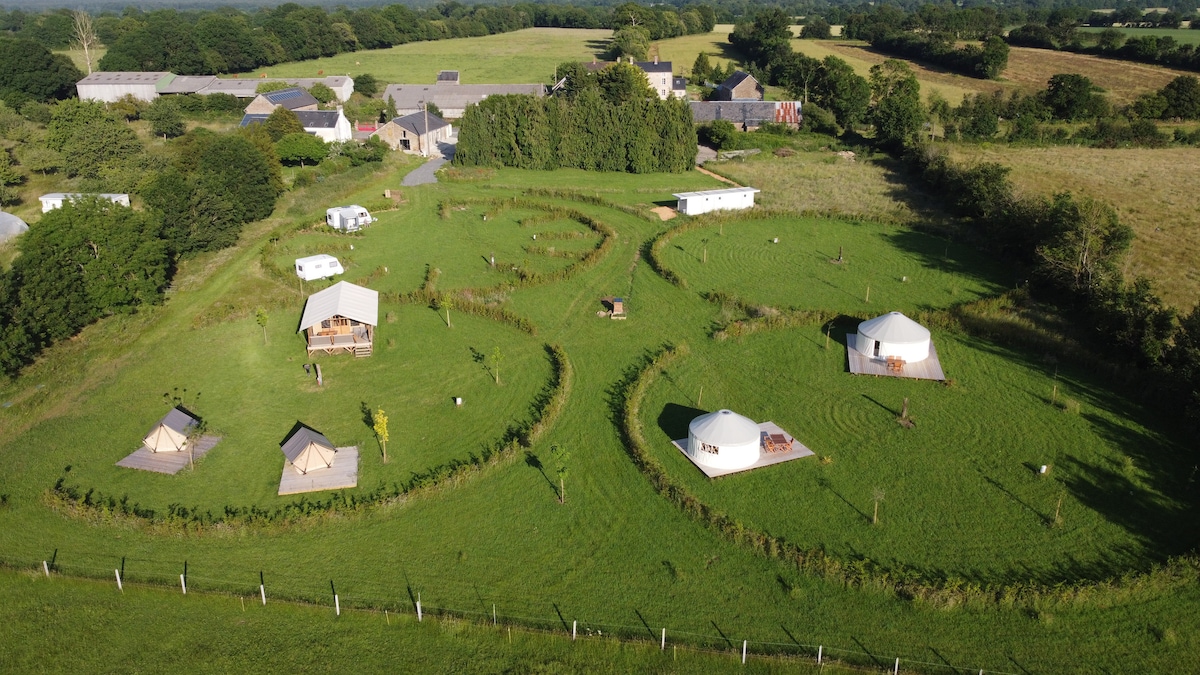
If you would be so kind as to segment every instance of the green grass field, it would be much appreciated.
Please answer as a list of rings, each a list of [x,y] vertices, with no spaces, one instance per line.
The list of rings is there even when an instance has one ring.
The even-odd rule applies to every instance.
[[[408,610],[413,596],[462,616],[500,615],[544,628],[579,625],[648,641],[667,635],[734,655],[741,642],[806,655],[816,644],[866,667],[931,672],[1075,673],[1187,671],[1200,651],[1200,586],[1192,576],[1166,585],[1149,576],[1057,601],[1053,587],[1035,601],[940,607],[871,586],[829,581],[719,535],[660,496],[634,462],[617,426],[624,385],[665,342],[692,347],[651,389],[642,416],[655,458],[711,508],[851,565],[860,560],[981,583],[1082,581],[1146,567],[1195,546],[1194,505],[1180,431],[1137,403],[1128,387],[1067,361],[1042,353],[939,329],[933,335],[952,385],[849,376],[836,337],[827,352],[818,325],[769,331],[721,342],[710,337],[733,314],[699,296],[705,290],[729,291],[753,302],[824,310],[859,318],[895,308],[936,310],[1007,289],[1009,279],[982,257],[894,224],[800,216],[805,209],[906,224],[937,217],[885,162],[831,160],[827,152],[723,166],[725,173],[762,179],[761,204],[797,214],[679,234],[665,261],[690,282],[686,290],[666,282],[644,260],[650,242],[676,224],[643,215],[676,192],[721,186],[710,176],[503,171],[403,190],[404,203],[359,237],[311,231],[329,205],[377,202],[418,160],[394,154],[382,168],[362,167],[286,195],[271,219],[248,227],[237,247],[184,262],[163,305],[100,322],[50,350],[18,379],[0,384],[0,563],[30,571],[52,559],[62,573],[106,580],[123,564],[129,583],[174,586],[187,566],[189,612],[165,591],[134,587],[124,597],[139,611],[124,613],[111,586],[4,573],[7,670],[49,669],[39,658],[87,671],[135,660],[146,650],[143,635],[169,646],[144,657],[146,666],[184,663],[197,670],[317,668],[354,658],[395,668],[391,655],[426,650],[414,668],[500,670],[711,671],[724,667],[660,661],[637,648],[599,642],[578,649],[516,636],[515,656],[490,630],[458,622],[389,626],[366,608]],[[440,485],[373,508],[347,509],[283,526],[160,529],[59,512],[46,495],[68,465],[67,481],[152,507],[280,506],[300,499],[274,495],[283,461],[277,443],[297,419],[314,425],[336,442],[364,445],[357,495],[385,481],[404,481],[434,464],[477,454],[523,418],[551,374],[543,344],[561,344],[575,372],[561,416],[531,448]],[[264,244],[278,236],[272,262],[287,269],[298,255],[329,249],[348,261],[348,276],[390,293],[415,290],[428,264],[441,270],[439,289],[484,289],[485,300],[531,322],[537,335],[461,312],[445,316],[422,306],[385,303],[372,358],[321,357],[328,383],[320,391],[303,375],[304,343],[294,333],[304,300],[297,281],[278,281],[258,264]],[[725,406],[782,425],[832,463],[806,460],[709,483],[669,446],[703,383],[703,409]],[[176,390],[226,438],[194,469],[170,478],[113,467],[166,409],[162,395]],[[561,269],[569,260],[530,249],[534,232],[583,232],[568,218],[520,224],[556,206],[576,210],[616,232],[608,254],[566,281],[491,292],[510,278],[484,261],[527,256],[539,272]],[[272,597],[328,605],[332,579],[346,611],[335,632],[327,610],[273,604],[242,615],[235,596],[255,593],[261,570]],[[428,80],[438,68],[471,70],[444,57],[490,42],[408,44]],[[562,59],[549,48],[531,59],[472,56],[479,72],[532,73]],[[385,408],[391,419],[390,463],[384,466],[360,411],[362,402]],[[567,448],[566,504],[559,504],[551,447]],[[624,295],[628,320],[599,318],[602,297]],[[472,351],[488,356],[497,345],[505,356],[499,386]],[[410,79],[403,60],[392,49],[378,56],[400,79]],[[513,195],[536,202],[487,212],[482,203]],[[601,203],[527,194],[529,189],[574,191]],[[884,491],[877,527],[864,522],[875,488]],[[893,420],[905,395],[917,427],[905,430]],[[296,650],[290,627],[319,643],[318,651]],[[497,37],[539,47],[537,30]],[[253,317],[258,306],[268,311],[268,345]],[[549,239],[574,251],[599,239]],[[1051,475],[1038,480],[1030,467],[1053,463]],[[1060,497],[1062,524],[1046,527]],[[101,648],[78,649],[84,630]],[[578,54],[592,48],[564,34]],[[833,266],[840,245],[847,263]]]
[[[1002,271],[977,252],[932,236],[869,222],[840,221],[818,218],[778,218],[739,220],[688,231],[670,239],[664,261],[696,290],[729,292],[749,302],[780,307],[830,310],[852,314],[861,314],[930,309],[968,302],[1000,292],[1006,280]],[[836,264],[840,249],[843,259]]]
[[[1036,579],[1050,584],[1082,578],[1103,578],[1188,549],[1189,520],[1181,448],[1160,436],[1165,420],[1104,389],[1104,383],[1083,370],[1063,369],[1058,374],[1057,400],[1079,403],[1078,411],[1051,404],[1054,370],[1032,356],[961,336],[934,333],[934,343],[952,387],[933,382],[848,375],[845,363],[845,334],[855,322],[838,321],[827,351],[820,326],[783,330],[701,345],[657,382],[645,406],[643,420],[660,461],[706,502],[753,526],[844,559],[864,557],[894,569],[914,569],[935,577],[946,575],[977,581]],[[700,412],[695,401],[703,386],[702,411],[730,408],[759,421],[773,420],[830,463],[808,458],[709,481],[669,441],[687,437],[687,422]],[[906,397],[917,426],[907,430],[896,422]],[[1118,484],[1128,488],[1129,498],[1111,502],[1099,498]],[[883,491],[880,525],[872,526],[874,490]],[[1060,496],[1063,524],[1050,526]],[[1039,477],[1034,470],[1045,463],[1054,466],[1049,477]]]
[[[515,32],[482,37],[408,43],[388,49],[363,51],[306,61],[280,64],[264,68],[241,76],[300,77],[370,73],[383,83],[433,83],[439,70],[459,70],[464,84],[499,83],[548,83],[553,81],[556,66],[567,61],[590,61],[602,58],[612,34],[610,30],[588,30],[545,28],[531,28]]]
[[[1181,44],[1200,45],[1200,30],[1159,28],[1117,28],[1127,37],[1144,37],[1151,36],[1160,38],[1169,37]],[[1100,27],[1082,27],[1077,30],[1092,33],[1098,33],[1107,29]]]

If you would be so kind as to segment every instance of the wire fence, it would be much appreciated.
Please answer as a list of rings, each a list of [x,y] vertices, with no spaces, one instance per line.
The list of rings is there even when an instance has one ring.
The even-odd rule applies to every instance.
[[[637,612],[640,626],[567,617],[554,602],[555,617],[545,617],[506,608],[501,602],[491,602],[490,612],[477,587],[473,589],[482,605],[479,610],[428,604],[407,580],[403,589],[372,581],[330,579],[328,586],[282,582],[272,583],[273,576],[262,571],[242,570],[235,579],[231,576],[211,576],[209,569],[200,574],[185,561],[129,557],[112,560],[112,566],[98,560],[62,555],[56,549],[50,557],[40,560],[0,556],[0,566],[52,575],[110,581],[118,589],[127,584],[173,587],[183,593],[215,593],[256,599],[265,604],[270,601],[325,607],[339,615],[344,610],[366,611],[418,618],[443,617],[465,620],[479,624],[559,636],[572,640],[607,639],[657,645],[662,649],[739,656],[744,664],[753,659],[770,658],[876,672],[972,675],[1020,675],[1008,670],[953,664],[934,650],[941,662],[874,653],[855,639],[860,649],[802,642],[783,627],[790,641],[784,642],[728,635],[714,623],[715,634],[652,625]],[[178,567],[178,573],[162,571],[167,565]],[[353,589],[348,593],[338,588],[339,582]]]

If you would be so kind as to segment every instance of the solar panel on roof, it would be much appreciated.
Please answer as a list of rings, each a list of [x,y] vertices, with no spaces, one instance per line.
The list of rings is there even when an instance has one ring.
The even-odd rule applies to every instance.
[[[276,101],[280,101],[300,97],[302,94],[301,90],[297,89],[288,89],[271,92],[267,95],[269,100]]]

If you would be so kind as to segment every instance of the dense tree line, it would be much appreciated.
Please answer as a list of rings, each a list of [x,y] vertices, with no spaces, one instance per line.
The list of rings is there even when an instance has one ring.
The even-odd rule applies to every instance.
[[[513,167],[546,170],[561,168],[642,173],[688,171],[694,164],[697,139],[688,102],[672,98],[662,102],[649,88],[640,70],[628,64],[616,64],[595,75],[579,64],[560,65],[560,74],[567,73],[568,86],[561,96],[539,98],[525,95],[493,96],[467,108],[461,122],[454,163],[463,166]]]
[[[1131,36],[1115,28],[1109,28],[1098,33],[1077,31],[1085,19],[1080,11],[1056,10],[1043,21],[1033,21],[1011,31],[1005,38],[1010,45],[1016,46],[1058,50],[1097,55],[1111,58],[1165,66],[1180,69],[1200,72],[1200,52],[1195,45],[1179,41],[1172,37],[1155,35]],[[1113,19],[1100,20],[1092,17],[1093,25],[1112,25]],[[1122,7],[1118,12],[1141,12],[1135,6]],[[1192,21],[1193,28],[1200,28],[1200,21]]]
[[[848,38],[865,40],[874,48],[890,54],[935,64],[961,74],[988,79],[997,79],[1007,66],[1008,46],[1000,36],[1004,28],[1000,14],[990,8],[951,9],[929,5],[922,6],[912,13],[906,13],[892,5],[879,5],[866,12],[854,13],[847,17],[843,35]],[[972,44],[957,46],[959,40],[981,40],[982,46]]]
[[[43,45],[27,39],[0,38],[0,94],[0,99],[14,109],[29,101],[48,101],[67,98],[75,94],[75,83],[84,76],[66,55],[53,54]]]
[[[71,99],[51,105],[44,130],[15,116],[0,105],[0,129],[7,138],[19,134],[24,141],[16,153],[25,169],[37,167],[73,176],[85,192],[131,192],[140,196],[146,207],[134,210],[100,198],[84,198],[47,213],[18,241],[19,254],[10,272],[0,273],[0,370],[13,375],[47,346],[71,336],[90,323],[105,316],[136,311],[139,307],[158,302],[180,257],[233,245],[245,223],[269,216],[283,187],[280,165],[268,133],[260,127],[218,134],[199,127],[167,144],[164,152],[148,152],[130,126],[101,103]]]
[[[288,61],[306,60],[362,49],[379,49],[410,42],[497,34],[535,26],[632,29],[652,40],[711,31],[717,16],[707,4],[680,8],[664,5],[649,7],[631,3],[609,7],[581,7],[527,3],[511,5],[464,5],[457,2],[445,2],[422,10],[399,4],[351,10],[343,7],[331,10],[289,3],[248,13],[231,9],[211,11],[162,9],[146,12],[131,8],[118,14],[106,13],[94,17],[95,35],[109,48],[98,66],[103,70],[168,71],[183,75],[240,72]],[[0,13],[0,33],[20,37],[51,49],[67,48],[76,38],[71,13],[58,10],[37,15],[16,10]]]

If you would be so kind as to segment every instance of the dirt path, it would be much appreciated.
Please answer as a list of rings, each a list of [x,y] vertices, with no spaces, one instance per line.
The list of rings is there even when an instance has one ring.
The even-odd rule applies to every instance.
[[[699,172],[736,187],[743,187],[732,180],[712,172],[697,165],[696,170]]]

